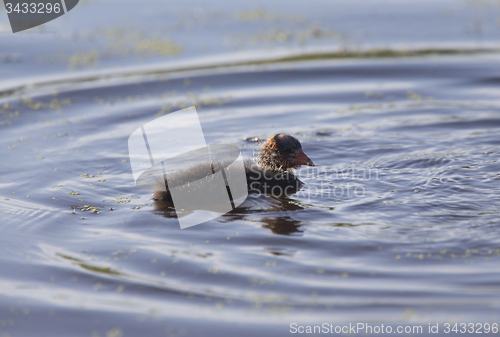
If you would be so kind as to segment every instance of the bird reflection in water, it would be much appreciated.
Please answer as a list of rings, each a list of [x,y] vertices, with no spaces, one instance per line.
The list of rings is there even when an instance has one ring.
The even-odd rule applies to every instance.
[[[300,229],[301,224],[300,221],[294,220],[288,216],[283,217],[272,217],[262,218],[261,221],[267,223],[261,227],[270,229],[273,234],[288,235],[298,235],[302,236],[304,231]]]
[[[238,220],[253,221],[264,223],[261,227],[270,229],[271,233],[283,235],[303,235],[303,230],[300,229],[301,225],[300,221],[294,220],[291,216],[287,215],[289,211],[296,211],[304,208],[296,204],[293,200],[286,196],[279,196],[261,195],[257,197],[249,197],[243,204],[231,211],[219,217],[217,221],[225,223],[230,223]],[[177,213],[172,203],[164,201],[155,201],[154,208],[157,212],[167,218],[177,218]],[[272,214],[272,216],[256,217],[256,216],[267,214]]]

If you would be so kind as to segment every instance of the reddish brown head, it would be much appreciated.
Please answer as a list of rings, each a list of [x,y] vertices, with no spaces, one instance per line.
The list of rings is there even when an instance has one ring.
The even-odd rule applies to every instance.
[[[259,164],[267,168],[276,169],[282,169],[287,170],[293,168],[299,168],[301,165],[314,166],[314,164],[303,152],[300,142],[292,136],[288,134],[277,134],[270,137],[263,145],[260,150],[260,154],[258,160]]]

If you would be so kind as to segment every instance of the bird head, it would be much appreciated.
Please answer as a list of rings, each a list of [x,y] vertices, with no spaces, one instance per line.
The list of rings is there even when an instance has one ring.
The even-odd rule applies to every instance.
[[[262,146],[259,151],[258,163],[267,168],[288,170],[294,168],[298,168],[302,165],[311,166],[315,166],[314,164],[305,154],[302,149],[301,143],[295,138],[288,134],[277,134],[270,137]]]

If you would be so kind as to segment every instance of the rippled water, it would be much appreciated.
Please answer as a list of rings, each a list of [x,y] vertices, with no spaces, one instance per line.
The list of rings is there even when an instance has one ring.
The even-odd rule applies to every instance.
[[[291,336],[290,324],[308,326],[328,323],[340,328],[359,323],[392,326],[394,332],[376,335],[399,336],[396,327],[422,327],[420,335],[446,335],[445,323],[476,323],[475,330],[486,332],[486,324],[500,324],[500,172],[499,168],[500,88],[500,6],[497,0],[381,0],[213,1],[193,0],[169,3],[153,0],[82,0],[69,14],[26,32],[13,34],[0,5],[0,237],[0,337],[63,336],[121,337],[134,336]],[[195,104],[208,144],[236,144],[249,159],[259,144],[244,140],[286,132],[300,139],[305,152],[318,166],[303,168],[296,173],[306,184],[298,193],[282,198],[252,194],[241,207],[208,223],[181,230],[175,212],[153,202],[151,193],[135,188],[128,156],[127,137],[140,126],[160,116]],[[439,324],[439,334],[429,334],[428,325]],[[372,335],[361,329],[357,335]]]
[[[2,96],[0,211],[2,243],[0,329],[16,335],[58,336],[135,336],[139,334],[204,336],[288,335],[290,324],[345,324],[363,322],[399,325],[422,325],[426,333],[428,323],[463,322],[498,323],[500,264],[500,177],[498,159],[500,116],[500,58],[494,54],[458,57],[295,62],[211,68],[200,71],[141,73],[48,83],[15,91]],[[137,128],[160,115],[196,104],[208,143],[235,143],[250,158],[258,144],[243,140],[287,131],[297,137],[317,167],[299,170],[298,174],[306,184],[300,192],[287,198],[251,197],[238,209],[211,222],[182,230],[172,212],[156,211],[150,194],[135,188],[128,159],[127,138]]]

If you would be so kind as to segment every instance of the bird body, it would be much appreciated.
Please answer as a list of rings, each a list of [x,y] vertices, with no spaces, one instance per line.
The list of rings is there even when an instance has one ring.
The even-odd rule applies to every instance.
[[[288,134],[276,134],[268,139],[259,150],[259,154],[255,161],[251,160],[245,161],[244,165],[248,188],[248,193],[260,193],[276,195],[282,195],[291,194],[299,190],[303,183],[293,173],[292,168],[297,168],[302,165],[313,166],[315,165],[303,152],[300,142],[292,136]],[[153,193],[153,200],[172,202],[172,197],[168,186],[177,186],[179,182],[193,181],[204,178],[209,178],[212,174],[221,169],[220,167],[214,167],[214,163],[200,163],[186,170],[177,172],[169,176],[167,181],[159,182],[166,185],[164,190],[163,186]],[[210,179],[208,179],[206,184],[210,184]],[[207,167],[212,168],[207,171]],[[225,174],[231,174],[230,171]],[[189,185],[185,187],[189,189]]]

